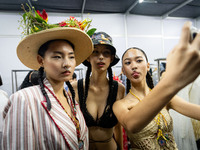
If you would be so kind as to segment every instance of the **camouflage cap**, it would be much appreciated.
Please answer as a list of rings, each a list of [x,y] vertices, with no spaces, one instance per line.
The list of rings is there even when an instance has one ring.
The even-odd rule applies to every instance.
[[[112,39],[107,33],[103,32],[96,32],[98,33],[94,33],[91,38],[94,45],[99,45],[103,44],[104,45],[108,45],[110,47],[111,53],[111,54],[115,56],[113,61],[111,62],[110,66],[112,66],[116,65],[119,61],[120,60],[118,56],[116,54],[116,50],[112,43]],[[82,63],[86,66],[90,65],[90,63],[86,60]]]

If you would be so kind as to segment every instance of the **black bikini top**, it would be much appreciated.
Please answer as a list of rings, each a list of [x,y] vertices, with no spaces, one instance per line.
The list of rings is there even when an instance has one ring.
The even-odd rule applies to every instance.
[[[110,93],[107,99],[107,103],[105,107],[104,111],[102,115],[98,120],[94,120],[94,119],[90,113],[88,111],[86,105],[86,100],[84,100],[83,81],[83,79],[79,79],[81,80],[78,80],[78,91],[80,107],[85,119],[86,123],[88,127],[94,126],[98,126],[104,128],[111,128],[115,126],[118,122],[117,118],[116,117],[113,112],[112,107],[114,103],[116,100],[118,88],[118,83],[117,81],[113,81],[113,91],[111,95]]]

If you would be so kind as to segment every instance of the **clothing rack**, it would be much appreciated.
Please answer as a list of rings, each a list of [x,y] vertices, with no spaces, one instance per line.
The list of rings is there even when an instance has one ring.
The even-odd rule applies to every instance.
[[[74,70],[75,73],[78,72],[78,75],[79,79],[83,78],[83,68],[75,68],[75,72]]]
[[[12,93],[15,93],[13,92],[18,90],[18,85],[17,80],[18,82],[17,73],[20,72],[28,72],[32,70],[11,70],[11,74],[12,84]]]
[[[158,59],[153,60],[157,62],[157,69],[158,77],[158,81],[160,81],[160,62],[165,61],[166,61],[166,58],[156,58]]]

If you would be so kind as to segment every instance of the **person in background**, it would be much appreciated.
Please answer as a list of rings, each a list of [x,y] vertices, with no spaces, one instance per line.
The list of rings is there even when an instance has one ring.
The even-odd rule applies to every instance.
[[[39,15],[36,10],[31,10],[24,15],[23,16],[24,22],[31,18],[35,19],[27,22],[42,21],[42,23],[38,22],[35,24],[27,24],[29,32],[37,31],[25,37],[17,46],[17,56],[24,65],[33,70],[38,70],[39,81],[38,81],[39,85],[32,86],[18,91],[11,96],[7,105],[4,111],[4,116],[5,124],[2,137],[2,149],[10,150],[17,149],[35,149],[48,150],[50,149],[87,150],[89,146],[88,135],[88,129],[78,103],[74,99],[75,94],[69,81],[71,78],[76,66],[86,59],[92,52],[93,48],[92,41],[87,33],[79,28],[71,27],[66,23],[66,27],[59,24],[48,24],[43,18],[33,18],[33,16],[38,17]],[[69,94],[64,88],[64,82],[66,82],[72,94]],[[41,24],[41,28],[34,28],[37,26]],[[42,78],[45,71],[45,79]],[[78,23],[75,19],[73,23]],[[70,23],[74,20],[70,19]],[[47,28],[42,26],[47,25]],[[53,26],[53,28],[48,29],[48,28]],[[42,28],[39,32],[38,30]]]
[[[193,81],[200,73],[200,52],[199,54],[200,46],[200,32],[191,44],[189,41],[190,37],[190,29],[191,23],[186,23],[184,25],[179,43],[175,47],[170,53],[167,58],[167,65],[165,74],[158,84],[154,87],[151,77],[148,72],[150,68],[147,57],[143,50],[133,47],[125,51],[122,57],[122,65],[123,73],[128,77],[127,89],[128,93],[124,99],[115,102],[113,106],[113,110],[119,121],[126,130],[131,143],[132,149],[166,150],[177,149],[176,143],[172,134],[172,119],[169,114],[168,110],[173,109],[182,114],[195,119],[200,120],[200,106],[185,101],[175,95],[178,91]]]
[[[192,83],[190,88],[189,91],[189,101],[192,103],[199,104],[200,106],[200,95],[199,91],[200,87],[200,75],[199,75],[196,80]],[[197,149],[200,150],[200,121],[192,119],[192,123],[194,130],[195,140],[196,138]]]
[[[0,90],[0,131],[2,131],[3,119],[2,113],[6,104],[7,104],[8,100],[8,96],[7,92],[1,89]],[[0,74],[0,86],[4,85],[3,84],[3,82]]]
[[[6,106],[7,103],[9,99],[8,96],[7,92],[3,91],[5,90],[0,89],[0,141],[1,141],[2,137],[3,123],[4,125],[3,120],[3,113],[2,115],[5,106]],[[0,86],[4,85],[3,84],[3,82],[0,74]],[[0,148],[1,146],[1,142],[0,143]]]
[[[39,74],[38,70],[32,70],[27,73],[29,74],[27,74],[19,88],[19,90],[30,86],[38,85],[39,84],[38,81],[38,72]],[[43,78],[45,78],[45,74],[43,74]]]
[[[122,149],[123,145],[122,144],[122,128],[114,114],[112,108],[113,103],[117,100],[124,98],[125,87],[119,82],[113,80],[112,71],[111,67],[118,63],[119,59],[116,54],[116,50],[112,43],[112,39],[107,33],[103,32],[98,32],[93,34],[91,38],[94,45],[94,49],[92,55],[86,60],[82,63],[87,67],[86,78],[78,80],[78,82],[73,82],[72,87],[73,85],[76,95],[76,99],[79,103],[88,127],[89,129],[89,149],[92,150],[96,149],[101,150],[105,149],[110,150]],[[108,72],[108,78],[106,77]]]
[[[0,74],[0,86],[4,85],[3,84],[3,82]]]

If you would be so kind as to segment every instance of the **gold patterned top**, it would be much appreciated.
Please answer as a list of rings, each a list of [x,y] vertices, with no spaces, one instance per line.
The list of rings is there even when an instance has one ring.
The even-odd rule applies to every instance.
[[[178,150],[177,146],[174,139],[172,132],[173,128],[173,122],[171,117],[167,109],[165,108],[164,107],[161,111],[167,123],[167,126],[166,126],[164,121],[162,117],[161,116],[160,123],[160,127],[163,133],[163,135],[168,136],[166,137],[170,140],[167,140],[165,146],[161,146],[158,144],[157,137],[158,126],[155,120],[157,120],[158,116],[158,115],[144,128],[139,132],[134,134],[129,132],[127,132],[127,134],[131,142],[132,148],[132,150]]]

